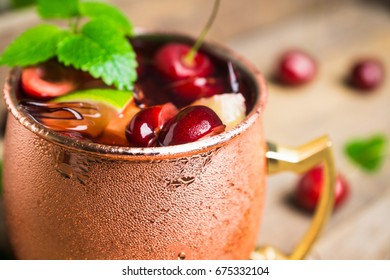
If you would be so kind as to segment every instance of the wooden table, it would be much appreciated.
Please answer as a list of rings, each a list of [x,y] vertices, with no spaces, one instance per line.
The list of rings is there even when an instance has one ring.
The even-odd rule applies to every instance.
[[[390,212],[390,159],[386,155],[384,167],[377,173],[368,176],[351,164],[342,153],[346,141],[355,137],[366,137],[376,133],[382,133],[390,137],[390,79],[388,75],[382,87],[370,95],[363,95],[345,85],[344,81],[351,63],[362,55],[378,56],[390,72],[390,27],[389,4],[385,1],[319,1],[311,0],[291,1],[275,0],[271,1],[255,0],[238,1],[224,0],[216,22],[207,38],[225,44],[251,60],[269,80],[269,100],[264,116],[267,139],[294,146],[302,144],[326,133],[332,138],[337,168],[350,182],[351,194],[345,205],[333,214],[324,232],[308,257],[310,259],[390,259],[390,224],[387,219]],[[272,244],[285,251],[291,251],[306,229],[311,218],[287,202],[299,177],[293,174],[282,174],[269,178],[265,215],[259,237],[259,244]],[[118,0],[113,2],[120,6],[138,26],[176,30],[196,35],[206,20],[212,5],[210,0],[164,0],[132,1]],[[304,87],[292,88],[280,86],[271,79],[274,64],[280,52],[291,47],[296,47],[309,51],[316,59],[319,66],[319,74],[313,82]],[[28,26],[39,21],[31,9],[0,15],[0,52],[19,33]],[[0,250],[6,246],[3,227],[0,222]],[[0,70],[0,80],[4,81],[7,69],[3,66]],[[0,104],[0,111],[5,109]]]

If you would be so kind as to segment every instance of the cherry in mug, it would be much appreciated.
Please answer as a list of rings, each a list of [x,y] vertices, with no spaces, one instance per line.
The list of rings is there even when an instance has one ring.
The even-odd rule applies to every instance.
[[[5,153],[4,195],[8,227],[17,258],[28,259],[175,259],[179,257],[189,259],[248,259],[255,247],[264,200],[266,163],[265,156],[266,149],[261,120],[266,97],[265,81],[253,67],[233,52],[223,47],[205,44],[203,51],[211,56],[216,65],[223,65],[215,73],[228,72],[231,64],[245,96],[247,114],[244,121],[232,128],[218,134],[187,144],[156,147],[128,147],[95,143],[93,137],[78,137],[48,128],[45,123],[37,121],[31,110],[31,101],[26,101],[20,82],[20,70],[14,70],[7,84],[5,97],[10,110],[6,134]],[[170,41],[191,42],[190,38],[180,34],[141,34],[135,39],[144,44],[141,49],[146,53]],[[144,100],[153,99],[145,94]],[[174,100],[175,107],[181,105]],[[223,85],[231,86],[229,81]]]
[[[203,51],[198,52],[194,59],[195,65],[188,65],[182,61],[185,53],[191,49],[189,40],[167,41],[155,41],[139,36],[130,40],[137,54],[138,68],[138,78],[135,84],[134,92],[119,92],[110,88],[100,80],[94,79],[86,73],[64,66],[53,60],[22,70],[21,85],[18,95],[21,107],[28,112],[31,117],[50,129],[71,137],[103,144],[140,147],[163,146],[182,144],[221,133],[226,129],[230,129],[243,120],[253,104],[255,98],[249,88],[247,79],[232,62]],[[172,56],[177,51],[179,56]],[[169,58],[174,61],[168,63]]]

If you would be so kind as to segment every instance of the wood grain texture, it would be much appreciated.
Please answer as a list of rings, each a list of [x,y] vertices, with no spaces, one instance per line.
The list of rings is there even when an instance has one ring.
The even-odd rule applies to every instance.
[[[390,224],[386,220],[390,212],[390,160],[387,154],[384,165],[378,173],[370,175],[363,173],[349,162],[342,153],[346,140],[356,137],[364,137],[380,132],[390,137],[390,79],[388,75],[383,85],[370,95],[363,95],[344,84],[351,63],[361,56],[375,56],[383,61],[389,74],[390,68],[390,22],[388,1],[335,1],[305,0],[295,1],[275,0],[271,1],[259,0],[223,0],[221,10],[208,38],[227,45],[252,61],[265,75],[269,82],[269,99],[265,114],[265,128],[268,139],[292,146],[299,145],[326,133],[333,141],[337,168],[350,181],[351,195],[345,205],[334,213],[327,227],[308,258],[313,259],[390,259]],[[298,177],[292,174],[282,174],[268,178],[268,190],[266,208],[258,243],[276,245],[284,251],[291,251],[309,225],[310,216],[298,210],[290,202],[290,197]],[[197,35],[207,17],[211,1],[151,0],[117,0],[113,2],[120,6],[136,25],[148,28],[170,29]],[[301,48],[311,53],[319,63],[319,74],[311,84],[297,88],[286,88],[272,80],[273,68],[280,52],[291,47]],[[37,23],[38,19],[30,9],[18,12],[0,15],[0,52],[19,33],[32,24]],[[0,66],[0,81],[4,81],[8,68]],[[0,251],[4,241],[0,235]],[[0,111],[5,109],[0,104]]]
[[[347,140],[356,137],[364,137],[377,133],[383,133],[390,137],[390,114],[387,108],[390,103],[390,79],[386,79],[382,87],[367,97],[345,85],[344,81],[350,66],[354,60],[361,56],[375,56],[382,60],[388,68],[390,64],[390,35],[390,19],[387,11],[376,7],[345,4],[337,6],[334,10],[321,11],[303,18],[298,17],[264,31],[253,32],[228,41],[229,45],[251,59],[265,74],[269,79],[269,102],[265,114],[265,129],[269,139],[290,145],[298,145],[325,133],[329,134],[333,141],[337,167],[347,178],[351,186],[351,195],[345,206],[334,214],[324,234],[315,247],[310,258],[333,259],[388,259],[390,254],[390,226],[384,220],[389,212],[387,208],[390,204],[389,189],[389,156],[386,155],[385,164],[380,172],[374,175],[366,175],[348,162],[343,153],[343,147]],[[297,181],[297,177],[286,173],[269,179],[268,198],[266,211],[259,243],[274,244],[286,251],[291,251],[307,227],[310,217],[298,211],[286,201]],[[314,55],[320,68],[319,76],[310,84],[296,89],[286,88],[272,81],[273,66],[280,52],[290,47],[297,47],[305,49]]]
[[[207,37],[217,41],[224,42],[230,38],[248,31],[253,30],[261,29],[280,21],[298,14],[303,14],[324,7],[335,4],[338,0],[329,0],[325,3],[320,0],[299,0],[295,1],[277,0],[270,1],[264,0],[245,0],[245,2],[233,0],[223,0],[220,10],[218,14],[218,19]],[[125,14],[131,19],[134,25],[149,29],[163,29],[179,31],[194,35],[198,35],[206,22],[213,4],[210,0],[163,0],[112,0],[110,2],[122,9]],[[34,8],[28,8],[26,9],[0,14],[0,53],[19,34],[27,28],[40,22]],[[7,67],[0,66],[0,81],[4,81],[9,70]],[[4,109],[4,104],[2,100],[0,102],[0,114]],[[348,2],[351,0],[340,0],[343,2]]]

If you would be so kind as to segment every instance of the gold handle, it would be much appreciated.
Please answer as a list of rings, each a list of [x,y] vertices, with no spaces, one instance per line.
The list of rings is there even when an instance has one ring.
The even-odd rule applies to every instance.
[[[277,249],[270,246],[258,247],[252,255],[252,259],[293,259],[291,260],[303,259],[308,253],[327,221],[333,209],[334,197],[334,190],[336,174],[334,165],[331,142],[327,136],[323,136],[311,142],[297,148],[290,148],[268,143],[268,150],[266,154],[268,161],[268,173],[273,174],[288,171],[292,171],[296,173],[303,173],[319,164],[323,164],[324,176],[323,185],[318,206],[315,211],[313,219],[306,234],[290,255],[286,255]]]

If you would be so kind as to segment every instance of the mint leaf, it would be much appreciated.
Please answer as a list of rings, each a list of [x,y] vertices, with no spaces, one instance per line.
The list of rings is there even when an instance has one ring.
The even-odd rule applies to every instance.
[[[86,37],[81,34],[73,34],[59,43],[57,54],[59,61],[63,63],[67,66],[71,65],[77,69],[80,69],[84,71],[88,71],[90,67],[100,59],[100,57],[104,57],[106,53],[99,45],[92,40]]]
[[[137,63],[133,55],[129,53],[121,54],[122,55],[116,54],[112,55],[101,61],[101,62],[94,65],[90,68],[90,72],[92,76],[97,77],[101,77],[104,82],[108,85],[114,85],[120,90],[133,90],[133,85],[137,77],[136,69]]]
[[[79,5],[81,15],[88,17],[92,19],[99,19],[104,20],[110,22],[114,25],[126,35],[132,36],[134,33],[133,27],[131,23],[128,19],[125,14],[124,14],[117,8],[111,5],[105,3],[89,2],[84,2]]]
[[[61,29],[54,25],[46,24],[42,24],[27,30],[14,40],[5,50],[0,59],[0,65],[3,64],[11,67],[15,66],[19,66],[23,67],[43,62],[56,55],[57,47],[58,43],[69,35],[70,33]]]
[[[79,0],[38,0],[38,12],[42,18],[48,19],[53,18],[71,18],[75,16],[79,15]]]
[[[85,36],[96,42],[108,51],[117,53],[121,53],[132,52],[135,58],[135,54],[128,40],[121,33],[115,32],[117,31],[114,25],[104,20],[97,19],[89,22],[82,27],[81,33]]]
[[[67,65],[71,65],[78,69],[89,72],[94,78],[101,78],[108,85],[114,85],[121,90],[132,90],[133,84],[137,76],[136,70],[137,64],[134,51],[126,38],[122,34],[118,34],[116,27],[108,22],[101,20],[93,20],[84,25],[80,34],[76,34],[72,35],[60,42],[57,53],[59,61]]]
[[[351,161],[364,170],[368,172],[374,172],[378,170],[381,166],[385,157],[386,157],[387,140],[386,136],[382,135],[375,135],[366,139],[354,139],[349,141],[345,146],[345,152]]]

